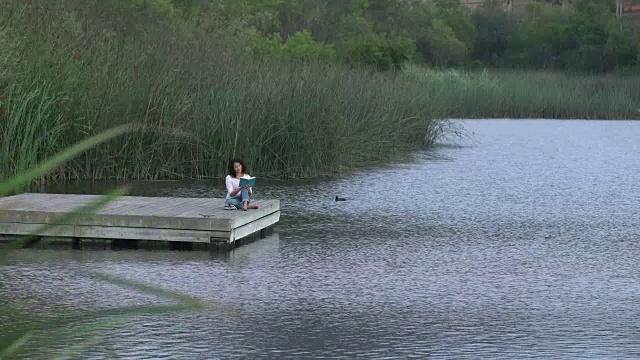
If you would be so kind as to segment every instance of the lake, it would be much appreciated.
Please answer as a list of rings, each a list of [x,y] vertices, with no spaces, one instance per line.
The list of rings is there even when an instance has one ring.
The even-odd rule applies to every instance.
[[[24,356],[38,359],[78,345],[82,358],[101,359],[334,358],[445,358],[640,359],[640,188],[640,121],[469,120],[462,123],[471,136],[462,146],[445,146],[417,154],[413,161],[317,181],[267,182],[256,188],[256,197],[281,199],[283,216],[273,235],[223,255],[203,251],[87,250],[75,251],[65,248],[27,249],[16,252],[0,268],[0,338],[14,328],[36,325],[42,330],[51,319],[74,319],[57,331],[36,330]],[[90,277],[91,272],[107,273],[181,292],[214,304],[213,309],[129,317],[104,329],[90,326],[98,320],[87,314],[126,307],[171,304],[168,300]],[[135,184],[135,195],[223,197],[223,184],[202,181]],[[66,192],[98,192],[102,189],[84,184],[46,189]],[[56,334],[55,344],[37,345]],[[334,202],[336,194],[350,199],[345,202]]]

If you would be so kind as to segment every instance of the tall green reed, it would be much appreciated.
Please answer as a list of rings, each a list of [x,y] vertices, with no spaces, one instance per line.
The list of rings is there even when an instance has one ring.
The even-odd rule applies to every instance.
[[[191,177],[200,178],[217,177],[224,173],[227,160],[233,156],[243,157],[254,172],[273,177],[304,177],[390,160],[408,151],[433,144],[439,111],[423,88],[394,74],[379,74],[328,64],[298,64],[250,57],[241,51],[219,43],[220,39],[196,29],[186,32],[162,23],[122,30],[105,20],[104,16],[74,2],[19,5],[17,0],[11,0],[19,10],[3,21],[23,33],[28,40],[21,43],[18,82],[25,89],[32,87],[25,79],[39,79],[53,85],[50,92],[60,95],[57,109],[66,123],[65,135],[55,140],[58,147],[64,147],[74,139],[89,136],[109,127],[131,122],[172,131],[149,133],[137,132],[89,151],[68,164],[53,176],[62,179],[89,178],[150,179]],[[175,138],[173,131],[191,135]],[[51,15],[44,18],[36,15],[44,12]],[[105,10],[106,5],[93,4]]]
[[[51,92],[50,86],[37,84],[28,86],[26,91],[14,86],[10,86],[6,95],[6,103],[0,103],[0,179],[5,179],[27,170],[54,153],[59,147],[65,127],[63,116],[56,108],[62,102],[60,98]]]

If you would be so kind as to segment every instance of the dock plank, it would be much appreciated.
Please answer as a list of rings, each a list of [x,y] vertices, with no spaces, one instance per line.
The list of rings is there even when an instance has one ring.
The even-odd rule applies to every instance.
[[[257,210],[245,211],[240,211],[236,212],[230,211],[232,217],[230,218],[232,228],[237,228],[243,225],[254,221],[264,216],[264,214],[269,214],[279,210],[280,208],[280,203],[276,200],[271,200],[273,201],[263,202],[261,208]]]
[[[129,204],[124,207],[117,208],[104,214],[115,215],[120,215],[124,214],[129,215],[143,215],[147,214],[149,215],[158,213],[159,208],[166,207],[174,206],[172,198],[168,198],[166,203],[162,203],[158,201],[149,202],[149,201],[133,203]],[[103,214],[103,211],[98,213]]]
[[[77,214],[71,219],[60,219],[75,209],[100,199],[99,195],[41,194],[22,194],[0,199],[0,235],[25,235],[37,230],[44,224],[60,224],[55,228],[38,235],[45,236],[61,236],[85,238],[103,238],[178,241],[207,242],[215,237],[217,243],[222,238],[229,242],[233,242],[278,222],[280,217],[280,200],[260,200],[260,209],[247,211],[223,210],[224,199],[212,198],[195,198],[139,197],[129,196],[121,197],[108,204],[94,213]]]
[[[101,239],[153,240],[162,241],[197,242],[210,242],[210,238],[229,238],[229,232],[209,231],[166,229],[136,228],[109,227],[64,225],[51,227],[41,230],[42,224],[0,223],[0,226],[3,230],[3,235],[26,235],[37,234],[37,236]]]
[[[128,209],[140,207],[145,206],[152,206],[152,202],[136,200],[135,201],[131,200],[129,201],[124,201],[112,202],[101,208],[96,211],[96,213],[103,214],[116,214],[125,212],[126,213]]]
[[[210,199],[184,199],[181,203],[176,205],[176,206],[165,209],[163,209],[162,215],[175,217],[179,214],[190,210],[198,207],[205,204],[210,203]]]
[[[224,210],[224,201],[220,199],[219,203],[215,202],[209,202],[205,204],[175,215],[178,217],[190,217],[210,216],[222,215],[219,217],[227,217],[223,214],[231,210]]]
[[[5,203],[5,207],[9,207],[16,210],[27,210],[50,211],[55,211],[62,207],[69,206],[62,199],[58,199],[47,196],[36,200],[32,199],[28,196],[21,196],[16,198],[12,200],[14,201],[8,200]]]
[[[242,238],[266,228],[273,225],[279,221],[280,217],[280,211],[277,211],[266,216],[249,223],[247,223],[239,227],[232,230],[231,238],[231,242]]]

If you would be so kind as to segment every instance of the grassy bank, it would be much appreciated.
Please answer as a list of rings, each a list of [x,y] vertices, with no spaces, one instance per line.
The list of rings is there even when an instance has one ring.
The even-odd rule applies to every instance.
[[[407,79],[420,82],[433,101],[444,107],[447,117],[454,118],[540,118],[563,119],[640,119],[640,76],[604,75],[569,75],[556,72],[532,71],[481,71],[477,72],[453,70],[445,71],[433,71],[421,69],[417,67],[408,67],[404,73]]]
[[[99,146],[53,172],[51,176],[60,179],[156,179],[221,176],[231,155],[243,157],[251,167],[252,173],[282,177],[301,177],[386,161],[417,147],[428,146],[441,134],[443,123],[430,120],[439,116],[419,84],[410,82],[391,74],[379,74],[326,64],[295,64],[252,58],[223,42],[225,35],[202,32],[189,24],[160,19],[157,14],[137,14],[136,21],[126,26],[125,16],[97,2],[90,4],[67,2],[26,2],[11,0],[0,5],[0,66],[0,155],[0,177],[7,177],[27,168],[74,142],[108,128],[127,123],[142,124],[146,129]]]

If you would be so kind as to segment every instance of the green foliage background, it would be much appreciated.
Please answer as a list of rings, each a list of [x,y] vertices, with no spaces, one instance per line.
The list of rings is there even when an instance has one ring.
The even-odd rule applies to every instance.
[[[490,0],[474,11],[453,0],[30,0],[5,0],[0,6],[0,180],[23,172],[78,140],[122,124],[135,123],[140,130],[58,166],[46,179],[131,179],[214,178],[223,174],[229,157],[241,156],[252,166],[252,172],[280,178],[313,176],[394,160],[417,148],[428,146],[459,130],[440,120],[449,117],[484,117],[633,118],[638,117],[638,87],[636,78],[617,79],[618,73],[631,73],[638,65],[638,41],[630,23],[618,21],[608,0],[581,0],[568,13],[539,1],[532,0],[525,14],[505,14],[499,0]],[[607,72],[601,79],[592,76]]]
[[[351,64],[370,65],[382,70],[399,68],[402,63],[413,62],[434,66],[493,66],[534,69],[559,69],[580,72],[602,72],[637,66],[639,53],[638,40],[632,24],[617,20],[614,13],[615,3],[609,0],[580,0],[564,14],[559,6],[549,6],[552,1],[531,0],[525,13],[511,15],[507,14],[501,0],[488,0],[480,8],[473,10],[455,0],[338,0],[323,1],[301,0],[243,0],[239,1],[209,0],[200,2],[192,1],[189,8],[203,8],[203,3],[218,10],[214,12],[225,21],[240,23],[255,34],[252,48],[263,54],[268,47],[273,54],[282,55],[282,49],[261,43],[272,43],[276,38],[280,45],[302,33],[306,36],[297,39],[298,44],[305,43],[308,57],[336,58],[323,54],[335,50],[338,60]],[[300,58],[300,52],[292,52],[292,58]]]

